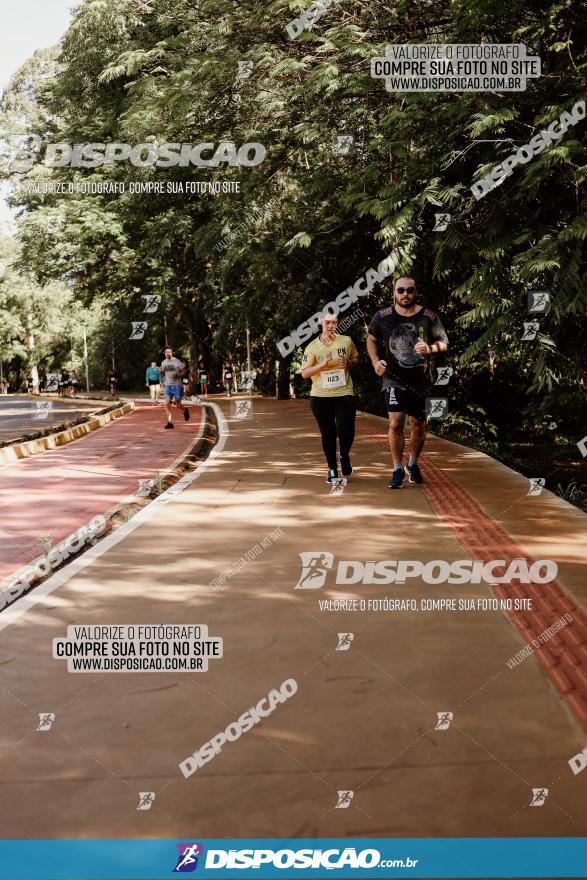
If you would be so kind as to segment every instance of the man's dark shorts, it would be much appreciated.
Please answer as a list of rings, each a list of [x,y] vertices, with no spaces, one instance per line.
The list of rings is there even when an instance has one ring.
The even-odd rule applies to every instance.
[[[388,412],[406,413],[419,421],[426,421],[425,406],[425,394],[417,394],[415,391],[394,387],[383,389],[385,401],[387,406]]]

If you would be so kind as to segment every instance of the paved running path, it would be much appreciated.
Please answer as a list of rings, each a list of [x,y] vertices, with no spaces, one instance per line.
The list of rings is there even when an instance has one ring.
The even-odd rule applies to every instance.
[[[191,444],[200,427],[200,407],[190,407],[191,419],[186,425],[180,413],[174,414],[175,430],[169,431],[163,428],[166,419],[164,408],[141,404],[135,411],[63,447],[0,467],[0,580],[43,553],[40,536],[48,533],[55,544],[97,515],[105,512],[139,488],[139,480],[149,478],[175,461]]]
[[[361,415],[353,459],[357,471],[342,496],[330,498],[315,425],[306,404],[254,399],[253,419],[228,419],[229,434],[222,452],[210,459],[190,488],[2,630],[0,641],[0,815],[4,838],[129,838],[419,836],[582,836],[587,772],[573,776],[567,761],[587,744],[587,733],[543,665],[532,656],[511,670],[506,664],[525,644],[521,632],[503,612],[330,612],[319,609],[321,598],[493,598],[490,585],[334,585],[331,571],[322,590],[293,590],[300,576],[300,551],[329,551],[335,560],[436,559],[451,561],[468,557],[460,541],[496,541],[483,549],[491,555],[516,549],[532,558],[554,558],[560,566],[559,585],[573,608],[587,598],[580,575],[587,517],[548,493],[527,499],[528,481],[477,452],[431,437],[426,456],[427,489],[410,485],[396,493],[388,491],[389,456],[380,444],[383,421]],[[208,624],[210,634],[224,638],[224,659],[212,662],[208,673],[67,674],[64,661],[51,660],[52,638],[64,635],[68,624],[132,624]],[[298,693],[187,779],[177,769],[180,762],[289,677],[298,681]],[[277,527],[284,533],[246,566],[234,564]],[[56,713],[50,732],[36,731],[40,712]],[[150,811],[137,811],[140,791],[157,793]],[[550,789],[543,807],[530,807],[533,788]],[[339,790],[355,791],[349,809],[335,809]],[[438,712],[454,713],[449,730],[435,730]],[[355,634],[349,650],[337,651],[338,633]],[[234,571],[219,588],[209,586],[231,564]]]

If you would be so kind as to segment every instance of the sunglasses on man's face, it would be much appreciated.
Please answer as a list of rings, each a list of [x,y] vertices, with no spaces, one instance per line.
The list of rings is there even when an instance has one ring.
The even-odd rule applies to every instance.
[[[402,294],[405,292],[411,294],[415,292],[415,287],[413,286],[409,286],[405,288],[400,286],[396,288],[396,292]]]

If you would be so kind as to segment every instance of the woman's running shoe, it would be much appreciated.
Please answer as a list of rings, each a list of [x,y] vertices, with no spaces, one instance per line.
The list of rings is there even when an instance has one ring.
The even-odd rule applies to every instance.
[[[341,465],[341,472],[343,477],[349,477],[353,474],[353,470],[349,456],[345,457],[346,458],[341,457],[340,461]]]

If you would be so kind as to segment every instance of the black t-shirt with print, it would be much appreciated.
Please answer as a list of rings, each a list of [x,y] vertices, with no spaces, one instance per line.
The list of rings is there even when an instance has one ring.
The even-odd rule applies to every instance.
[[[422,392],[430,383],[429,357],[417,354],[414,349],[419,337],[429,345],[437,342],[448,343],[448,338],[438,315],[430,309],[422,308],[412,316],[402,316],[391,306],[376,312],[367,331],[378,341],[380,358],[388,363],[382,384],[382,388],[396,387]]]

